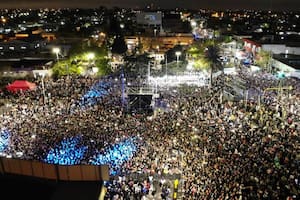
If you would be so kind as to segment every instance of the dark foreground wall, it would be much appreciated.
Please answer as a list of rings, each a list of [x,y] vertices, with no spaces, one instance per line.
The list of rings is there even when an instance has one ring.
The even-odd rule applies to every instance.
[[[5,174],[15,174],[35,177],[49,179],[53,180],[72,181],[109,181],[109,169],[108,165],[75,165],[69,166],[49,164],[44,163],[35,161],[31,161],[18,159],[4,158],[0,158],[0,173]]]

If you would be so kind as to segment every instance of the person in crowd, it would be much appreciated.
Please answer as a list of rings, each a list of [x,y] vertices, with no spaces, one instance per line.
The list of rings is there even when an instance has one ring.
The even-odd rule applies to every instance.
[[[76,160],[76,164],[108,164],[112,173],[111,180],[106,184],[107,190],[105,199],[170,199],[172,195],[172,181],[179,177],[180,181],[178,193],[185,199],[232,199],[296,199],[300,197],[300,162],[299,125],[300,83],[290,78],[285,83],[294,86],[293,90],[279,98],[278,91],[266,92],[260,107],[255,99],[256,92],[249,94],[249,102],[242,101],[232,102],[219,98],[226,87],[223,74],[215,80],[213,87],[196,87],[184,85],[174,89],[162,91],[160,99],[167,108],[150,117],[142,113],[126,114],[121,99],[121,81],[107,76],[99,81],[89,77],[74,77],[45,80],[46,100],[40,86],[34,91],[11,94],[6,94],[10,107],[1,114],[0,132],[9,132],[9,145],[0,153],[14,157],[20,155],[24,159],[53,163],[66,162],[70,164],[69,160]],[[262,91],[278,84],[277,80],[264,78],[264,72],[253,75],[240,71],[236,76],[245,82],[249,90]],[[228,76],[226,80],[235,80],[235,76]],[[47,159],[49,152],[51,152],[51,159]]]

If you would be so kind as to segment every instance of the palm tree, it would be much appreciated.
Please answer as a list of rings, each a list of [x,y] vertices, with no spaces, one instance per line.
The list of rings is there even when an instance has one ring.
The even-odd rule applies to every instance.
[[[205,58],[210,65],[210,86],[212,86],[212,81],[213,73],[219,70],[221,70],[223,74],[224,72],[224,68],[219,58],[220,58],[220,51],[219,47],[213,44],[209,45],[205,48]]]
[[[272,53],[269,51],[267,51],[261,50],[256,57],[255,64],[261,67],[261,68],[266,70],[266,71],[270,72],[271,70],[270,66],[272,58]]]

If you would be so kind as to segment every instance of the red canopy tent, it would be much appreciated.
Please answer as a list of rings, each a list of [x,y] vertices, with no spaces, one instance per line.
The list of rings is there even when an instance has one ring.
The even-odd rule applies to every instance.
[[[36,89],[36,84],[34,83],[29,82],[25,80],[15,80],[15,81],[7,86],[6,87],[7,90],[12,92],[23,91],[32,90]]]

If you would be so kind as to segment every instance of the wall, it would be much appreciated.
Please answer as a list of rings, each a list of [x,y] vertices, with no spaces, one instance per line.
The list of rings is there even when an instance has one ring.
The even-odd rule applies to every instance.
[[[288,73],[290,72],[294,72],[295,70],[295,69],[291,67],[286,64],[279,61],[275,59],[273,59],[273,63],[274,67],[281,71]]]
[[[29,176],[54,180],[73,181],[100,181],[98,180],[109,181],[109,169],[108,165],[99,165],[101,166],[93,165],[77,165],[69,166],[49,164],[41,162],[24,160],[18,159],[4,158],[0,158],[0,173],[5,174],[15,174]]]
[[[262,47],[263,50],[267,51],[271,51],[275,54],[282,54],[286,53],[286,49],[288,52],[288,54],[300,55],[300,47],[291,47],[287,46],[284,44],[263,44]]]

